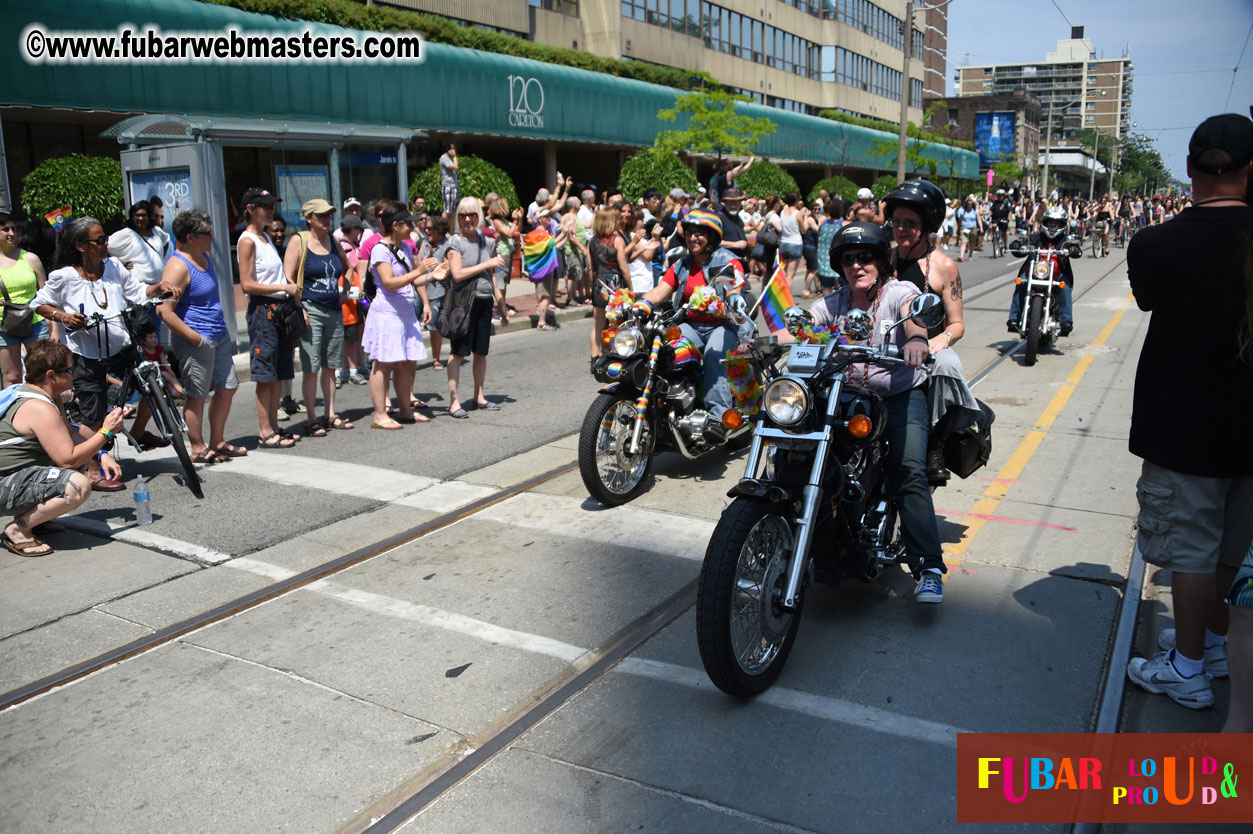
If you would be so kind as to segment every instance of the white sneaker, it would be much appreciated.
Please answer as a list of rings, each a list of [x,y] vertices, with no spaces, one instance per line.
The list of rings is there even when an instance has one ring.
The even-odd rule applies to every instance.
[[[1127,672],[1129,678],[1150,693],[1167,695],[1177,703],[1191,709],[1203,709],[1213,706],[1214,699],[1208,675],[1203,672],[1189,678],[1182,677],[1172,662],[1172,651],[1163,651],[1150,658],[1134,658],[1128,663]]]
[[[1205,649],[1203,657],[1204,667],[1204,672],[1212,678],[1228,678],[1229,672],[1227,646],[1223,645]],[[1171,650],[1176,648],[1176,631],[1173,627],[1158,633],[1158,647],[1164,650]]]

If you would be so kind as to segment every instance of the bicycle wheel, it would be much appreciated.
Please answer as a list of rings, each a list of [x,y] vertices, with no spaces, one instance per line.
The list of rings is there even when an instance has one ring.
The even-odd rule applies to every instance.
[[[185,442],[185,428],[176,415],[175,406],[167,390],[155,373],[150,371],[143,376],[148,390],[153,393],[147,397],[152,408],[160,434],[171,441],[180,464],[184,478],[184,483],[194,496],[200,499],[204,497],[200,478],[193,464]]]
[[[1099,257],[1101,245],[1100,234],[1093,231],[1089,236],[1091,243],[1091,248],[1093,258]]]

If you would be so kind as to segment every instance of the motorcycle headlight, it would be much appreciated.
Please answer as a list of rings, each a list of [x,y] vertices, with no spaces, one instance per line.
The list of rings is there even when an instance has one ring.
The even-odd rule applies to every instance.
[[[802,421],[809,409],[809,395],[804,385],[792,379],[780,378],[772,382],[766,389],[763,400],[765,411],[772,421],[781,426],[790,427]]]
[[[1051,263],[1044,261],[1039,261],[1034,268],[1034,275],[1036,279],[1042,280],[1048,278],[1051,273]]]
[[[638,351],[642,342],[642,336],[639,330],[632,328],[620,328],[612,340],[612,347],[615,354],[620,357],[630,357]]]

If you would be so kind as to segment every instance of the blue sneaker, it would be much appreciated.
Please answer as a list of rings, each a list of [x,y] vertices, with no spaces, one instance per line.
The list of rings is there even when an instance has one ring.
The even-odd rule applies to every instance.
[[[941,576],[931,571],[925,571],[919,580],[915,590],[916,603],[941,603],[943,599],[943,584]]]

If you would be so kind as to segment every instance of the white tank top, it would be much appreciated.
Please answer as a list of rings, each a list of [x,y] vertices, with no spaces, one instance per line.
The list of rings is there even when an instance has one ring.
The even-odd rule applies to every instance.
[[[780,213],[781,233],[780,242],[792,245],[801,245],[803,241],[798,222],[799,211],[793,211],[792,213]]]
[[[255,258],[254,279],[257,283],[265,285],[284,285],[289,283],[284,273],[282,261],[277,250],[267,235],[263,238],[250,231],[246,230],[241,233],[241,238],[246,237],[254,242],[256,254]],[[276,300],[287,297],[287,292],[273,293],[266,297]]]

